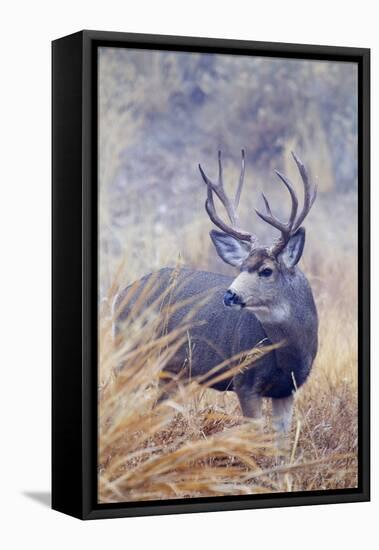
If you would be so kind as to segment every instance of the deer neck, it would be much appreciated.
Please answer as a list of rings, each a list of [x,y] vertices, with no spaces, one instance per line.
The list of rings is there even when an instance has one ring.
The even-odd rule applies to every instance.
[[[275,351],[277,362],[279,367],[283,367],[293,360],[308,364],[310,362],[312,362],[316,352],[317,330],[317,326],[315,322],[299,323],[298,326],[294,326],[294,322],[276,324],[278,323],[263,322],[262,324],[266,334],[272,344],[278,344],[279,346]]]
[[[255,312],[256,316],[261,323],[267,336],[271,343],[281,345],[275,351],[276,361],[279,368],[286,368],[293,363],[300,363],[306,368],[310,368],[317,351],[317,340],[318,322],[316,309],[312,294],[308,297],[306,309],[297,307],[289,304],[279,306],[275,306],[268,311],[264,312]]]

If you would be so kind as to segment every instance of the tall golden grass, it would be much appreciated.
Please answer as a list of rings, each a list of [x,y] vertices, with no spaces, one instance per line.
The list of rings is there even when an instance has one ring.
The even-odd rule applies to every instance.
[[[356,287],[351,254],[321,254],[321,248],[316,258],[304,265],[315,291],[320,319],[319,350],[310,378],[297,393],[293,426],[286,455],[279,457],[270,422],[270,402],[265,405],[265,427],[263,431],[255,423],[242,417],[236,397],[233,393],[220,393],[194,381],[175,380],[172,395],[165,401],[159,403],[160,389],[159,382],[162,372],[178,348],[187,342],[189,328],[196,318],[196,308],[176,330],[169,333],[161,330],[170,314],[169,309],[158,308],[156,303],[146,307],[149,293],[154,290],[155,278],[132,307],[132,313],[124,323],[119,334],[114,333],[114,320],[118,313],[113,306],[125,271],[120,269],[107,295],[102,302],[99,314],[99,473],[99,502],[113,502],[315,490],[355,487],[357,483],[357,365],[355,304]]]

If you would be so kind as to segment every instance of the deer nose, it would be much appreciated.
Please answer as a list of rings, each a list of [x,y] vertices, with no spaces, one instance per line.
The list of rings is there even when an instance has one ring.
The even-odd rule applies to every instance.
[[[225,294],[223,299],[224,305],[229,307],[235,305],[241,305],[243,304],[239,296],[234,292],[230,290],[227,290]]]

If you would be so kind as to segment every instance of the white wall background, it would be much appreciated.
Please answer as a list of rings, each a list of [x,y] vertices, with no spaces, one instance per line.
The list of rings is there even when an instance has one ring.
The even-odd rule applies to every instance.
[[[300,508],[113,520],[83,523],[52,511],[27,493],[48,493],[50,481],[50,104],[50,40],[83,28],[123,31],[368,47],[372,48],[372,85],[373,111],[372,148],[373,242],[379,229],[376,213],[378,202],[377,177],[378,119],[375,99],[379,92],[378,36],[375,3],[368,0],[339,2],[292,0],[281,1],[173,0],[143,1],[91,0],[55,2],[25,1],[1,4],[0,87],[0,120],[1,160],[0,164],[1,288],[0,307],[1,315],[0,420],[0,499],[1,515],[0,544],[5,548],[88,548],[224,548],[253,547],[298,549],[374,547],[377,539],[377,520],[379,509],[377,490],[378,453],[373,452],[373,503]],[[379,398],[375,398],[375,363],[377,348],[374,341],[373,370],[373,449],[378,441],[376,435]],[[379,308],[375,308],[378,292],[377,283],[373,288],[373,340],[379,321]],[[378,276],[378,260],[373,257],[373,278]]]

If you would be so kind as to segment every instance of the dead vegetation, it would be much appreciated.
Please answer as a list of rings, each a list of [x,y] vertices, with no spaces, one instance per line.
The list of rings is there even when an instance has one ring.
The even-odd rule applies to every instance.
[[[270,426],[269,403],[266,404],[266,426],[263,434],[253,422],[242,418],[236,396],[232,393],[222,394],[194,382],[179,381],[177,392],[168,400],[156,405],[160,391],[158,385],[162,370],[180,345],[186,342],[188,328],[194,320],[190,318],[174,332],[162,335],[160,328],[169,312],[145,307],[143,299],[136,304],[137,309],[126,322],[120,335],[114,336],[110,306],[118,285],[113,285],[108,299],[103,301],[100,314],[99,413],[99,501],[110,502],[273,492],[348,488],[357,486],[357,400],[356,323],[349,310],[350,299],[319,296],[320,344],[318,356],[309,380],[298,392],[288,455],[279,460]],[[343,266],[339,263],[339,281],[347,288],[350,282],[343,275]],[[343,334],[337,334],[343,318]],[[350,284],[351,296],[355,288]]]

